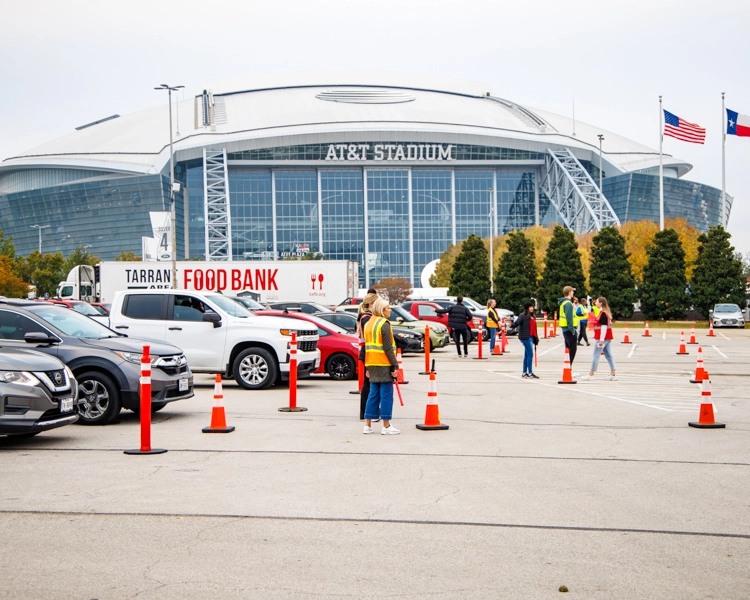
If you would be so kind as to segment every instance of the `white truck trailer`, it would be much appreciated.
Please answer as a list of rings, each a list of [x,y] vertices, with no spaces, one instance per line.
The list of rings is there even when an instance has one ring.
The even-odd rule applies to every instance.
[[[243,292],[253,292],[260,302],[313,301],[326,305],[334,305],[349,297],[357,296],[359,287],[357,262],[338,260],[326,261],[283,260],[279,261],[177,261],[177,286],[172,283],[172,264],[168,262],[103,262],[95,267],[80,265],[71,271],[66,282],[61,282],[56,295],[62,298],[91,300],[88,282],[95,281],[95,295],[101,302],[110,303],[117,291],[132,289],[180,289],[196,291],[220,291],[226,295],[238,295]]]

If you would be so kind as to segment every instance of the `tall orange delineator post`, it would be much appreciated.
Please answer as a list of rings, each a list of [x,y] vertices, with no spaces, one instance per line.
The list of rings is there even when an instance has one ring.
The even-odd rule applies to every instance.
[[[709,381],[705,378],[702,383],[701,403],[698,422],[688,422],[689,426],[697,428],[725,428],[727,425],[715,422],[714,413],[714,409],[712,401]]]
[[[158,454],[166,453],[167,449],[152,449],[151,444],[151,395],[152,391],[151,378],[151,368],[150,345],[144,345],[141,360],[140,393],[140,434],[141,444],[140,449],[125,450],[124,453],[129,455]]]
[[[359,395],[361,393],[364,382],[364,373],[365,371],[363,362],[358,359],[357,360],[357,376],[358,386],[357,390],[353,390],[348,393],[353,394]],[[364,345],[364,341],[360,340],[359,344],[360,354]]]
[[[676,354],[679,355],[685,355],[690,354],[687,352],[685,340],[684,331],[681,331],[681,336],[679,350]]]
[[[711,320],[709,320],[709,328],[708,337],[715,337],[715,335],[713,325],[713,321]]]
[[[644,332],[642,335],[642,337],[652,337],[649,330],[649,324],[647,319],[645,322],[645,327]]]
[[[556,337],[557,336],[558,316],[557,311],[554,312],[553,326],[552,337]]]
[[[397,348],[396,352],[397,356],[397,362],[398,366],[397,373],[397,384],[408,384],[409,382],[405,380],[403,368],[402,356],[401,349]]]
[[[433,370],[430,374],[430,380],[429,384],[425,418],[424,424],[417,424],[416,427],[421,430],[445,430],[450,429],[448,425],[441,424],[437,401],[436,376]]]
[[[307,407],[297,407],[297,349],[296,332],[292,332],[292,339],[290,345],[290,360],[289,383],[289,407],[280,407],[277,411],[284,412],[298,412],[307,411]]]
[[[545,312],[543,313],[544,323],[544,339],[547,339],[548,336],[547,331],[548,326],[547,313]]]
[[[235,430],[235,426],[227,426],[223,399],[222,380],[221,374],[217,373],[215,377],[215,383],[211,422],[210,426],[202,429],[203,433],[228,433]]]
[[[575,384],[578,382],[573,379],[571,366],[569,349],[566,346],[565,351],[564,368],[562,380],[558,381],[559,384]]]
[[[488,358],[483,357],[483,325],[480,320],[477,325],[478,329],[478,338],[477,342],[478,350],[478,356],[473,359],[477,360],[485,360]]]
[[[630,341],[628,329],[628,325],[626,323],[625,327],[624,340],[620,343],[627,344],[631,344],[632,342]]]
[[[431,371],[430,370],[430,335],[429,337],[430,330],[429,325],[425,325],[424,342],[425,364],[425,371],[418,373],[421,375],[429,375]]]
[[[703,380],[709,379],[708,373],[705,371],[702,351],[702,347],[699,346],[698,350],[698,354],[696,368],[694,375],[694,378],[690,379],[690,383],[702,383]]]
[[[510,350],[508,348],[508,340],[505,331],[504,318],[503,320],[503,325],[501,329],[501,333],[502,351],[504,353],[510,353]]]
[[[691,326],[691,332],[690,337],[688,343],[690,345],[696,345],[697,343],[695,333],[695,328],[694,324],[692,325]]]

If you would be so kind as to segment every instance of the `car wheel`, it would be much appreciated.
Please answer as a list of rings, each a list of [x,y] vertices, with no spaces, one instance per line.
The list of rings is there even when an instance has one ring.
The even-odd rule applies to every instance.
[[[120,413],[121,403],[117,387],[111,378],[101,373],[92,371],[75,375],[78,382],[78,405],[79,419],[78,423],[86,425],[103,425],[114,419]]]
[[[338,353],[331,356],[327,361],[325,371],[332,379],[339,380],[348,380],[356,378],[356,365],[354,360],[349,355],[342,353]]]
[[[249,390],[256,390],[265,389],[274,384],[277,376],[277,366],[275,361],[269,352],[261,348],[249,348],[239,353],[233,364],[233,374],[236,381],[240,387]]]

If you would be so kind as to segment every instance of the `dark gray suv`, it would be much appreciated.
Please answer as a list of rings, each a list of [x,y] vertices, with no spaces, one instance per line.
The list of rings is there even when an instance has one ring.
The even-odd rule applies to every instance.
[[[29,436],[76,422],[79,418],[76,408],[77,384],[70,369],[58,359],[32,350],[20,349],[11,349],[0,345],[0,435]]]
[[[0,346],[14,348],[32,348],[57,357],[70,368],[78,382],[77,406],[81,424],[101,425],[112,421],[123,407],[137,412],[140,407],[140,363],[143,346],[150,345],[152,380],[152,407],[155,412],[170,402],[193,397],[193,378],[184,355],[179,348],[163,342],[130,338],[109,329],[100,323],[67,307],[44,302],[2,299],[0,303]]]

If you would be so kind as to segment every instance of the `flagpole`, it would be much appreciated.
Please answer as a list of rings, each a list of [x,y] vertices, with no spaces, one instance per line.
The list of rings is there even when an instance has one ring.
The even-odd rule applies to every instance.
[[[725,218],[725,150],[727,122],[725,107],[725,93],[722,91],[722,168],[722,188],[720,214],[720,223],[722,227],[726,227]]]
[[[660,94],[659,99],[659,122],[660,130],[659,137],[660,141],[659,148],[659,203],[660,231],[664,230],[664,197],[663,174],[663,131],[662,120],[663,116],[662,101],[662,97]]]

